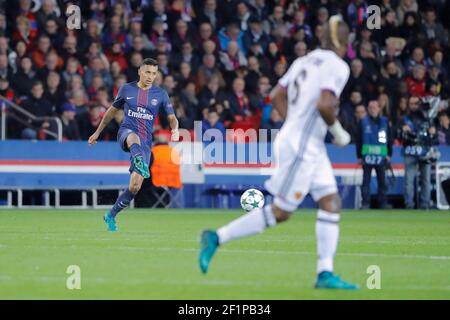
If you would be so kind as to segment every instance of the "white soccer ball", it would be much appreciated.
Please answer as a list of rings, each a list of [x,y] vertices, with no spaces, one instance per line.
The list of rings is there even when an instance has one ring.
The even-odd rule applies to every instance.
[[[247,212],[257,208],[262,208],[264,205],[264,196],[262,192],[256,189],[248,189],[241,195],[240,202],[243,209]]]

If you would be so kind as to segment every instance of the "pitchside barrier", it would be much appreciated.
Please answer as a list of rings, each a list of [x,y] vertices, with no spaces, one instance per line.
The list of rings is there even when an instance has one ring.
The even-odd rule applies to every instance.
[[[31,205],[23,202],[23,193],[31,190],[42,191],[43,206],[60,208],[65,206],[60,199],[60,193],[69,189],[80,193],[80,203],[70,208],[99,208],[108,207],[112,204],[98,204],[98,192],[105,190],[113,190],[118,193],[127,187],[129,178],[129,154],[124,153],[115,142],[100,142],[90,147],[86,142],[26,141],[0,141],[0,207],[26,207]],[[249,187],[255,187],[265,192],[263,183],[273,171],[271,160],[271,145],[266,143],[230,144],[208,144],[182,142],[174,146],[181,152],[181,177],[183,184],[180,201],[173,202],[171,206],[190,208],[238,208],[240,194]],[[357,163],[354,144],[341,149],[331,144],[326,147],[331,160],[345,208],[358,208],[360,203],[360,187],[362,180],[362,169]],[[394,147],[392,162],[395,178],[389,186],[388,195],[402,195],[404,170],[400,147]],[[437,182],[450,175],[450,167],[447,162],[446,167],[437,166],[436,178]],[[440,190],[440,183],[437,183],[437,198],[440,208],[449,208]],[[441,147],[441,162],[450,161],[450,147]],[[300,207],[313,207],[314,203],[307,197]],[[376,179],[372,179],[371,186],[372,195],[377,193]]]

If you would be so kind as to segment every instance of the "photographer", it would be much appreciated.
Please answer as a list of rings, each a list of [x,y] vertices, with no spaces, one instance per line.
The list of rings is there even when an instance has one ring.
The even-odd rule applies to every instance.
[[[407,209],[413,209],[415,205],[414,199],[415,191],[414,181],[420,169],[420,190],[419,209],[427,209],[430,207],[431,187],[431,162],[436,161],[439,156],[434,146],[438,144],[438,137],[436,129],[433,125],[434,116],[431,112],[430,106],[427,102],[422,103],[417,96],[411,96],[408,101],[408,109],[407,113],[403,118],[401,132],[403,143],[403,152],[405,164],[405,204]]]
[[[381,115],[381,109],[377,100],[371,100],[368,105],[368,115],[361,119],[360,126],[356,142],[356,146],[358,163],[363,165],[362,203],[362,209],[366,209],[370,208],[370,183],[372,170],[375,169],[377,177],[378,189],[378,204],[381,209],[387,208],[386,199],[386,185],[385,174],[386,166],[390,161],[392,154],[392,141],[388,119]]]

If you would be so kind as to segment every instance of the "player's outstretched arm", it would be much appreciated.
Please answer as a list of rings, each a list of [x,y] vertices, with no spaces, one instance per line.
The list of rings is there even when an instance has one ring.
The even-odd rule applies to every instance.
[[[101,133],[115,116],[115,115],[119,109],[115,108],[116,107],[111,106],[107,111],[95,132],[89,137],[88,142],[91,146],[92,145],[98,142],[97,141]]]
[[[280,116],[284,119],[286,119],[287,113],[287,106],[288,108],[287,99],[287,92],[286,88],[282,87],[283,86],[277,84],[273,90],[271,91],[270,96],[274,108],[279,112]]]
[[[329,90],[322,90],[318,103],[317,107],[322,117],[326,123],[329,127],[330,132],[334,138],[333,143],[339,146],[343,146],[347,145],[350,141],[350,136],[344,129],[341,125],[339,121],[336,117],[336,109],[339,102],[338,98]]]
[[[172,141],[177,141],[179,140],[178,121],[175,115],[173,114],[169,114],[167,118],[168,118],[169,124],[171,129],[172,137]]]

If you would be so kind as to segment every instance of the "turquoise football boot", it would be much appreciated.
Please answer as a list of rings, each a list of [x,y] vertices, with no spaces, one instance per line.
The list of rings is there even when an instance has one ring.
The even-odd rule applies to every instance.
[[[138,173],[145,178],[149,178],[150,176],[149,169],[147,164],[142,156],[137,156],[133,158],[132,157],[133,166],[134,170]]]
[[[115,217],[112,216],[109,211],[103,216],[105,222],[107,226],[108,231],[112,232],[116,232],[118,229],[116,224]]]
[[[217,233],[214,231],[206,230],[201,233],[201,248],[199,256],[199,265],[202,273],[206,274],[211,260],[215,253],[219,245],[219,241]]]
[[[320,289],[338,289],[351,290],[355,290],[359,289],[359,285],[349,283],[343,280],[338,276],[333,274],[332,272],[324,271],[319,274],[316,281],[315,288]]]

